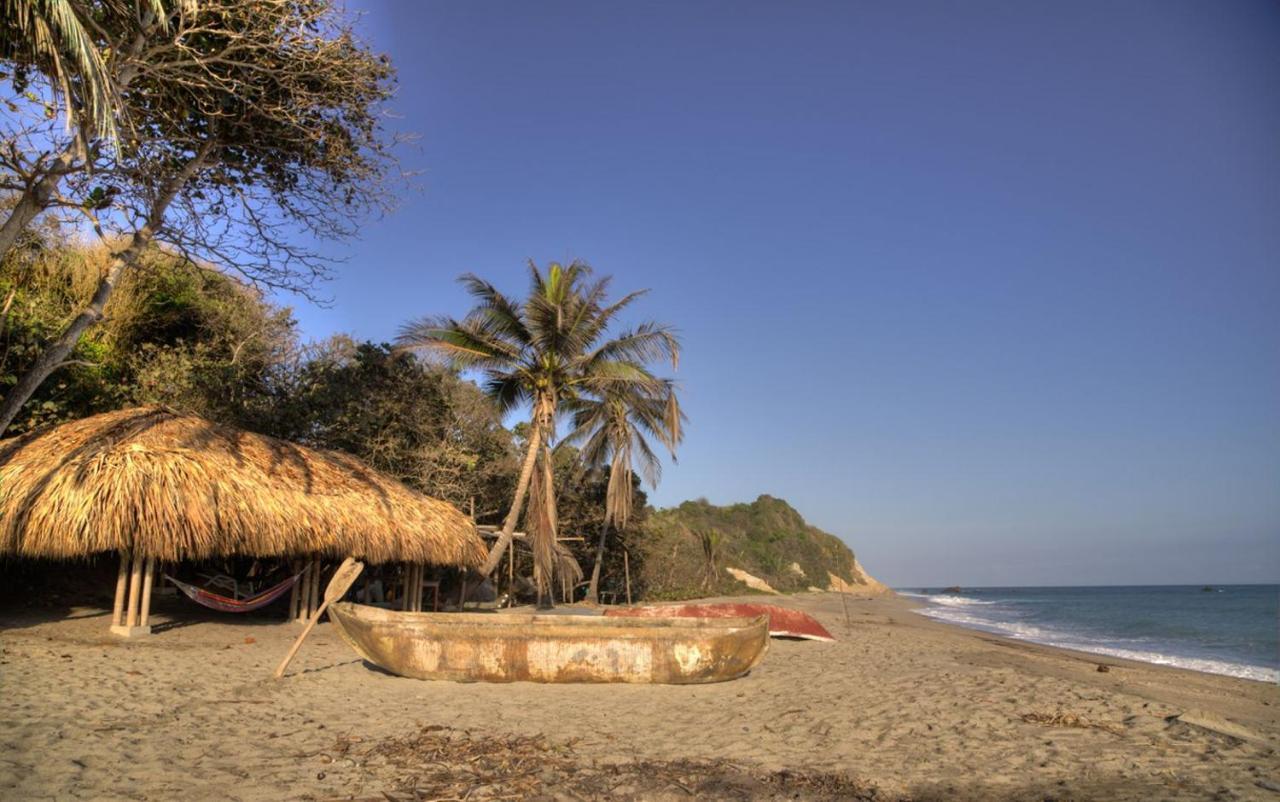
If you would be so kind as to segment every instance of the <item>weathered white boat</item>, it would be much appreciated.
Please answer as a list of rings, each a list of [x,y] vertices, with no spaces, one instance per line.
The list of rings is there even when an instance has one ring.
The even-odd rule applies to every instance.
[[[341,637],[364,659],[392,673],[410,678],[497,682],[610,682],[688,684],[724,681],[744,675],[761,661],[769,645],[768,617],[711,619],[643,619],[495,613],[425,613],[399,612],[345,602],[329,606],[329,615]]]

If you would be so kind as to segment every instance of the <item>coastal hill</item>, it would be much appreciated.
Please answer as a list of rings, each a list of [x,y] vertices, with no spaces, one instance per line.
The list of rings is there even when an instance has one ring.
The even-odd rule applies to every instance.
[[[753,502],[716,507],[705,500],[687,501],[676,507],[655,511],[646,523],[644,535],[634,547],[642,551],[640,578],[645,598],[671,600],[749,592],[797,592],[813,590],[843,590],[865,594],[881,594],[888,590],[864,571],[847,545],[835,536],[810,525],[786,501],[763,494]]]

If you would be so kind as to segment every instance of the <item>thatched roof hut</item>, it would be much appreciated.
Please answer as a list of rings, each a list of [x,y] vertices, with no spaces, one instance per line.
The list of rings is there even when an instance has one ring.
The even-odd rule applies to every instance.
[[[208,422],[202,418],[154,406],[102,414],[0,442],[0,554],[64,558],[109,551],[131,552],[167,562],[235,554],[263,557],[308,554],[352,556],[374,562],[397,561],[475,567],[484,563],[485,549],[469,518],[448,503],[425,496],[373,470],[351,456],[318,450]]]

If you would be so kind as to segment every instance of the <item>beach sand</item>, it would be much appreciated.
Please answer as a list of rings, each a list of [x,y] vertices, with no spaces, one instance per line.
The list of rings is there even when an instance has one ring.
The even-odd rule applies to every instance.
[[[109,612],[97,608],[0,610],[0,799],[390,799],[534,797],[988,799],[1280,799],[1280,696],[1275,685],[1027,645],[925,619],[902,598],[847,599],[848,618],[839,594],[813,594],[769,599],[813,613],[840,639],[836,644],[775,640],[762,665],[744,679],[706,686],[467,684],[423,682],[391,676],[360,662],[325,623],[316,629],[281,682],[269,678],[298,629],[292,625],[196,612],[176,599],[157,600],[155,635],[124,642],[107,634]]]

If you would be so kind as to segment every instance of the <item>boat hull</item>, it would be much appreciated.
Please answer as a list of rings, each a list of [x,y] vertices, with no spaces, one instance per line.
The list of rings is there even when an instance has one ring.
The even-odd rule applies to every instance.
[[[800,611],[773,605],[754,603],[705,603],[697,604],[653,605],[636,607],[610,608],[604,614],[611,617],[648,618],[689,617],[696,618],[720,618],[768,616],[770,636],[832,642],[836,640],[824,626],[811,616]]]
[[[405,613],[348,603],[331,604],[329,615],[341,637],[365,660],[391,673],[416,679],[491,682],[601,683],[605,682],[691,684],[725,681],[744,675],[760,662],[768,648],[768,621],[767,617],[719,619],[632,619],[595,616],[547,616],[520,614],[450,613]]]

